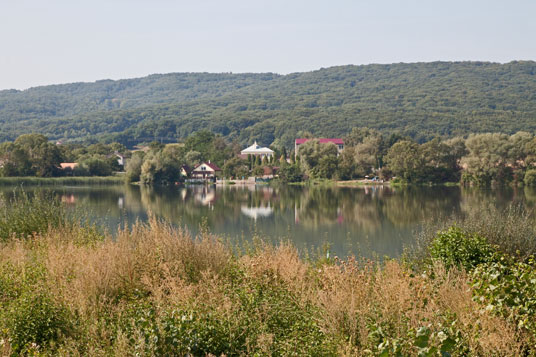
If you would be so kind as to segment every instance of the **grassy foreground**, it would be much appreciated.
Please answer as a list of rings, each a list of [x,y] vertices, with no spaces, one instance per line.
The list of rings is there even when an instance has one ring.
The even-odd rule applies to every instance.
[[[460,228],[450,228],[434,236],[423,258],[409,262],[391,260],[381,263],[351,259],[303,259],[292,245],[283,243],[276,247],[259,242],[239,254],[207,231],[195,238],[154,219],[145,225],[137,224],[132,229],[119,231],[115,238],[100,234],[92,227],[71,223],[66,217],[45,226],[40,220],[9,232],[0,242],[0,355],[132,355],[226,355],[335,356],[339,355],[506,356],[536,354],[536,272],[532,257],[513,257],[479,235]],[[0,225],[14,222],[22,211],[0,217]],[[50,210],[62,209],[57,202],[52,202]]]

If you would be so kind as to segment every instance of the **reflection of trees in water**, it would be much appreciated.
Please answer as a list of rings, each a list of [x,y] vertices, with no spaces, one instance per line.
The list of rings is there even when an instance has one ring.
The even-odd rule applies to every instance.
[[[459,212],[460,190],[458,187],[405,187],[394,189],[394,192],[383,200],[382,210],[387,220],[396,227],[406,227],[417,223],[435,219],[453,214]]]
[[[254,224],[251,212],[269,207],[273,214],[264,216],[261,224],[267,229],[276,222],[279,230],[298,224],[308,230],[320,232],[324,228],[337,230],[337,225],[343,227],[341,231],[371,233],[384,231],[386,227],[401,229],[454,214],[465,216],[478,214],[479,210],[490,205],[502,209],[512,202],[522,202],[531,208],[536,205],[536,190],[528,188],[505,188],[488,190],[453,187],[408,187],[404,188],[374,187],[356,188],[283,186],[279,187],[259,186],[241,186],[221,187],[201,186],[154,188],[131,186],[25,188],[30,195],[51,192],[71,206],[87,209],[90,215],[103,218],[110,217],[115,221],[125,218],[131,223],[138,218],[146,219],[148,211],[173,223],[181,223],[195,229],[204,220],[212,227],[241,230]],[[1,190],[9,195],[13,194],[11,187]]]
[[[341,216],[340,203],[341,198],[340,191],[335,188],[328,188],[312,187],[304,189],[302,196],[295,204],[295,221],[305,226],[312,228],[316,228],[320,226],[336,223]]]
[[[363,231],[368,233],[373,232],[380,228],[382,224],[383,216],[381,209],[385,198],[390,194],[390,190],[386,187],[379,187],[374,190],[353,190],[351,189],[343,193],[343,216],[346,223],[358,228]]]
[[[296,216],[299,223],[311,228],[317,228],[321,226],[339,224],[343,223],[348,226],[367,232],[374,232],[384,224],[389,223],[396,227],[407,227],[439,215],[459,210],[458,204],[460,197],[459,188],[447,188],[443,187],[429,188],[406,188],[394,189],[387,187],[347,188],[333,188],[313,187],[305,190],[301,199],[296,205]]]
[[[295,211],[296,222],[304,226],[312,229],[324,226],[341,224],[350,225],[365,231],[375,231],[381,224],[381,210],[377,209],[381,206],[384,193],[389,189],[385,187],[363,188],[311,187],[303,190],[300,199],[295,204]]]
[[[121,186],[80,186],[68,187],[48,186],[40,187],[25,187],[23,191],[31,196],[36,195],[51,195],[56,197],[70,207],[75,207],[86,210],[95,215],[104,216],[119,217],[121,213],[121,208],[119,204],[125,195],[125,187]],[[20,188],[14,189],[4,188],[1,193],[15,194],[18,190],[20,193]]]
[[[462,216],[466,217],[470,216],[474,217],[478,217],[479,210],[484,209],[496,209],[502,211],[512,204],[516,205],[519,204],[524,206],[531,210],[536,206],[536,190],[526,187],[502,187],[500,188],[481,189],[475,188],[462,188],[461,212]]]

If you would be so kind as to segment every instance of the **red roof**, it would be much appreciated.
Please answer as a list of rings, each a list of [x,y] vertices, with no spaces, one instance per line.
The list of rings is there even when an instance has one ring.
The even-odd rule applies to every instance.
[[[219,167],[212,163],[208,162],[204,162],[196,166],[194,170],[192,171],[196,171],[200,166],[204,164],[209,167],[213,170],[216,171],[221,171],[221,169]]]
[[[66,168],[73,170],[78,166],[78,163],[60,163],[61,170],[62,169],[68,169]]]
[[[343,139],[337,138],[319,138],[315,140],[318,140],[320,144],[321,143],[333,143],[337,145],[344,145],[344,143]],[[301,138],[297,139],[296,138],[295,143],[298,145],[300,145],[310,140],[314,140],[313,139]]]

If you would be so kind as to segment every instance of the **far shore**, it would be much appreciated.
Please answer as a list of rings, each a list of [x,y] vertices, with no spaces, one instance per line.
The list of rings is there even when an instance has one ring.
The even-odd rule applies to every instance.
[[[77,177],[0,177],[0,186],[19,186],[21,185],[28,186],[63,185],[115,185],[124,184],[125,181],[123,176],[117,175],[115,176],[91,176],[87,177],[83,176]]]

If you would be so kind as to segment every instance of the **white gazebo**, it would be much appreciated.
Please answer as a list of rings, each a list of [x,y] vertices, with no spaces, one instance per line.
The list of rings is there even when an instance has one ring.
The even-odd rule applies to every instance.
[[[245,156],[250,155],[257,156],[261,156],[261,158],[267,157],[271,157],[274,155],[274,151],[266,147],[262,147],[258,145],[256,141],[255,141],[253,145],[241,151],[241,155]]]

